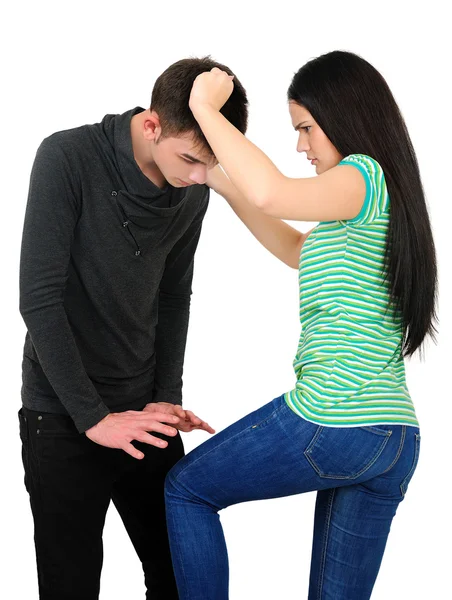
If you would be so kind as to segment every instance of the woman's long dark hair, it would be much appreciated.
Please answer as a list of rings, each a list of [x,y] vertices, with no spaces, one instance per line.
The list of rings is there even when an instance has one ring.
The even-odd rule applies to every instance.
[[[334,51],[309,61],[294,76],[288,91],[288,99],[305,107],[310,113],[340,154],[344,157],[356,153],[368,155],[378,161],[383,170],[390,199],[390,216],[386,244],[387,277],[392,305],[401,312],[403,323],[403,356],[409,356],[421,347],[426,336],[435,338],[437,274],[434,242],[416,156],[403,117],[385,80],[375,68],[356,54],[340,51]]]

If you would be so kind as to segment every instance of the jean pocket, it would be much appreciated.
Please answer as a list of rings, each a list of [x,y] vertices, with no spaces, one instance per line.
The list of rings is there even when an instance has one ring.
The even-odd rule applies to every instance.
[[[69,416],[65,415],[50,413],[40,413],[37,418],[36,425],[37,429],[36,430],[37,434],[42,437],[63,437],[80,436],[80,435],[73,421]]]
[[[22,408],[18,411],[19,427],[19,432],[21,441],[23,445],[27,445],[28,443],[28,439],[27,420],[23,413]]]
[[[53,461],[72,460],[84,454],[90,449],[95,446],[84,434],[80,434],[69,416],[56,414],[42,413],[37,417],[36,426],[36,449],[38,457],[41,461]]]
[[[19,430],[20,438],[22,445],[22,449],[21,453],[24,470],[24,484],[27,491],[29,490],[28,482],[29,472],[29,440],[27,420],[21,408],[18,413],[19,423]]]
[[[377,461],[387,444],[392,432],[390,427],[380,426],[376,427],[372,426],[341,428],[319,426],[313,438],[304,452],[305,456],[319,477],[343,480],[352,480],[362,476]]]
[[[421,437],[419,433],[415,433],[414,454],[413,459],[410,470],[400,485],[400,489],[402,497],[404,497],[406,493],[409,484],[413,476],[419,460],[420,442]]]

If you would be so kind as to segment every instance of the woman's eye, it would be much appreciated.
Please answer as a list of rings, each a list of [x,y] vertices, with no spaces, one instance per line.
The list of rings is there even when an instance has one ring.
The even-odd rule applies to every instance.
[[[302,128],[307,132],[308,134],[311,128],[311,126],[306,126]]]

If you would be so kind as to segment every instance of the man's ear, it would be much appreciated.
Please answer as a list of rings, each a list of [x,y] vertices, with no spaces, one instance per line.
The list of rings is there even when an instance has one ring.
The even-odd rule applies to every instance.
[[[144,138],[148,141],[152,141],[157,142],[162,132],[160,121],[157,111],[150,111],[148,117],[144,119],[143,128],[143,134]]]

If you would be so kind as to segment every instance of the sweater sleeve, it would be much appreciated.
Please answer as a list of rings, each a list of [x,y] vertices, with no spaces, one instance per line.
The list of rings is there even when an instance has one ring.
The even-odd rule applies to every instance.
[[[205,204],[186,232],[172,249],[167,259],[164,273],[159,290],[159,302],[158,323],[156,337],[156,366],[153,397],[153,402],[167,402],[175,404],[182,404],[182,376],[189,320],[189,314],[195,253],[201,232],[202,223],[208,204],[208,199]]]
[[[73,240],[81,205],[81,198],[73,171],[67,155],[52,135],[44,141],[38,150],[32,170],[23,231],[20,266],[20,311],[24,320],[41,368],[59,399],[73,420],[78,430],[82,432],[97,424],[109,411],[97,392],[85,369],[64,308],[64,297]]]

